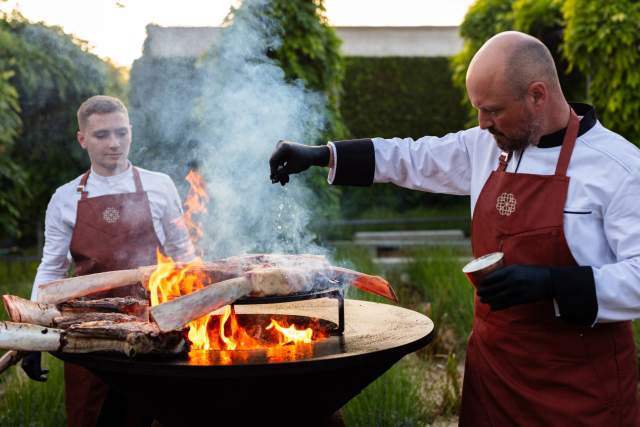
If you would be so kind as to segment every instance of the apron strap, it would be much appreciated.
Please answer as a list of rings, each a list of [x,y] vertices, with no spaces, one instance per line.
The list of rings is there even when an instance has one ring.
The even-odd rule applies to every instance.
[[[81,193],[81,200],[85,200],[88,196],[88,192],[85,190],[86,188],[88,177],[90,173],[91,169],[89,169],[82,177],[79,184],[76,189],[76,191]]]
[[[136,193],[140,193],[144,192],[142,185],[140,176],[138,171],[136,167],[132,166],[133,171],[132,169],[135,184],[136,192]]]
[[[508,163],[512,156],[512,151],[508,152],[503,151],[499,156],[499,164],[497,170],[499,172],[505,172],[507,167]]]
[[[556,168],[555,175],[560,176],[566,176],[569,163],[576,140],[578,132],[580,120],[572,108],[570,108],[570,116],[568,125],[564,137],[558,161]]]
[[[91,169],[89,169],[82,177],[80,182],[76,189],[76,191],[81,193],[81,200],[84,200],[88,198],[88,192],[84,189],[86,189],[87,182]],[[144,191],[142,185],[140,176],[137,168],[132,166],[132,171],[135,185],[136,193],[141,193]]]

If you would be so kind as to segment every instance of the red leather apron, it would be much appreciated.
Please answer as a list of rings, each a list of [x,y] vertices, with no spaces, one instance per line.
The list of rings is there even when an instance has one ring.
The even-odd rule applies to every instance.
[[[77,275],[82,275],[155,264],[156,260],[156,248],[162,248],[154,230],[148,197],[143,190],[138,170],[132,166],[136,192],[115,194],[89,198],[85,189],[90,171],[86,172],[81,179],[78,191],[82,193],[78,202],[76,221],[70,245],[70,251],[74,260]],[[96,427],[103,404],[107,396],[108,386],[89,371],[77,365],[65,363],[65,399],[68,427]],[[134,288],[125,288],[103,293],[99,297],[125,296],[135,292]],[[125,425],[136,425],[135,416],[127,412]]]
[[[489,306],[480,302],[476,296],[473,329],[468,342],[460,417],[460,426],[546,426],[640,426],[640,413],[636,399],[637,375],[637,362],[630,322],[598,324],[593,327],[582,327],[564,321],[556,316],[552,300],[516,306],[505,310],[492,312]],[[505,252],[504,265],[577,266],[568,246],[563,231],[563,216],[569,181],[566,173],[578,131],[579,120],[573,111],[563,142],[555,174],[551,176],[505,172],[508,159],[505,153],[501,155],[499,168],[490,175],[475,206],[472,224],[472,245],[475,258],[496,251]]]

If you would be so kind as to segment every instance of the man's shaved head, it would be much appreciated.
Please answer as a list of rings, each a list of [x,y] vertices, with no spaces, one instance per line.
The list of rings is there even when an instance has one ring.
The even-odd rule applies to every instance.
[[[506,151],[522,148],[530,144],[537,144],[542,135],[561,129],[567,123],[570,109],[562,93],[553,57],[547,47],[539,40],[529,35],[514,31],[507,31],[493,36],[480,48],[471,61],[467,73],[466,85],[469,98],[472,104],[478,111],[479,126],[491,132],[500,148]]]
[[[515,95],[523,98],[527,91],[529,84],[534,81],[541,81],[547,84],[552,90],[559,90],[560,86],[555,64],[552,55],[546,46],[536,38],[529,36],[523,35],[520,40],[517,40],[511,52],[507,53],[505,66],[507,82],[511,85]]]
[[[542,81],[553,91],[560,90],[559,80],[553,58],[547,47],[539,40],[529,35],[514,31],[506,31],[498,34],[489,39],[476,54],[472,60],[467,73],[467,79],[478,78],[483,80],[490,75],[494,78],[499,78],[503,81],[499,82],[505,84],[511,89],[514,96],[521,98],[526,94],[529,84],[535,81]]]

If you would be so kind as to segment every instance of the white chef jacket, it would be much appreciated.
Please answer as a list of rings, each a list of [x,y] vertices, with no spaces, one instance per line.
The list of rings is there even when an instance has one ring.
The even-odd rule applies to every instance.
[[[58,188],[53,195],[48,205],[45,220],[45,240],[42,259],[37,271],[32,292],[31,299],[35,301],[39,284],[65,277],[72,259],[69,249],[77,213],[77,206],[81,193],[77,191],[82,175]],[[143,189],[147,194],[149,201],[154,230],[166,254],[179,261],[190,261],[195,254],[187,232],[176,222],[182,215],[181,202],[176,188],[169,175],[138,168]],[[128,169],[120,174],[112,176],[100,176],[93,169],[89,175],[85,189],[89,198],[113,194],[136,192],[131,163]]]
[[[564,211],[564,231],[570,251],[580,266],[591,266],[594,274],[598,307],[596,322],[624,321],[640,318],[640,150],[622,137],[597,123],[577,139],[567,173],[570,178],[568,194]],[[424,191],[471,196],[471,215],[483,187],[491,172],[497,168],[500,150],[490,132],[477,127],[440,137],[427,136],[414,141],[409,138],[372,138],[375,155],[374,183],[390,182],[402,187]],[[561,147],[540,148],[530,145],[519,159],[521,153],[515,153],[508,166],[507,172],[513,172],[519,162],[517,173],[548,175],[554,174]],[[330,171],[328,180],[332,184],[338,160],[335,146],[329,143],[334,157],[334,167]]]

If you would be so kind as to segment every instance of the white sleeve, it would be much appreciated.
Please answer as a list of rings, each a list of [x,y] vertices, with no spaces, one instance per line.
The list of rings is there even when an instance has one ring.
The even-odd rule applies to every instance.
[[[471,157],[465,139],[468,131],[461,131],[440,137],[426,136],[414,141],[410,138],[394,138],[390,139],[372,138],[375,154],[375,169],[374,182],[381,183],[390,182],[402,187],[424,191],[460,195],[469,195],[471,184]]]
[[[47,208],[45,219],[45,240],[42,259],[37,271],[32,290],[31,299],[35,301],[37,297],[38,286],[43,283],[63,278],[66,276],[70,263],[69,248],[72,236],[73,230],[70,225],[64,223],[61,210],[63,207],[56,192],[51,199]]]
[[[167,186],[165,193],[167,200],[165,211],[161,219],[161,222],[165,236],[164,249],[167,255],[178,261],[187,262],[192,260],[195,256],[195,252],[186,227],[182,218],[182,210],[180,198],[174,183],[168,177]]]
[[[326,143],[331,151],[331,157],[333,160],[333,166],[329,168],[329,172],[327,180],[327,182],[332,185],[335,179],[336,172],[337,158],[337,151],[335,145],[331,142]]]
[[[604,231],[611,249],[616,256],[616,262],[593,268],[598,306],[597,322],[623,321],[640,318],[640,211],[639,207],[640,183],[640,177],[637,173],[628,177],[616,191],[604,213]]]

